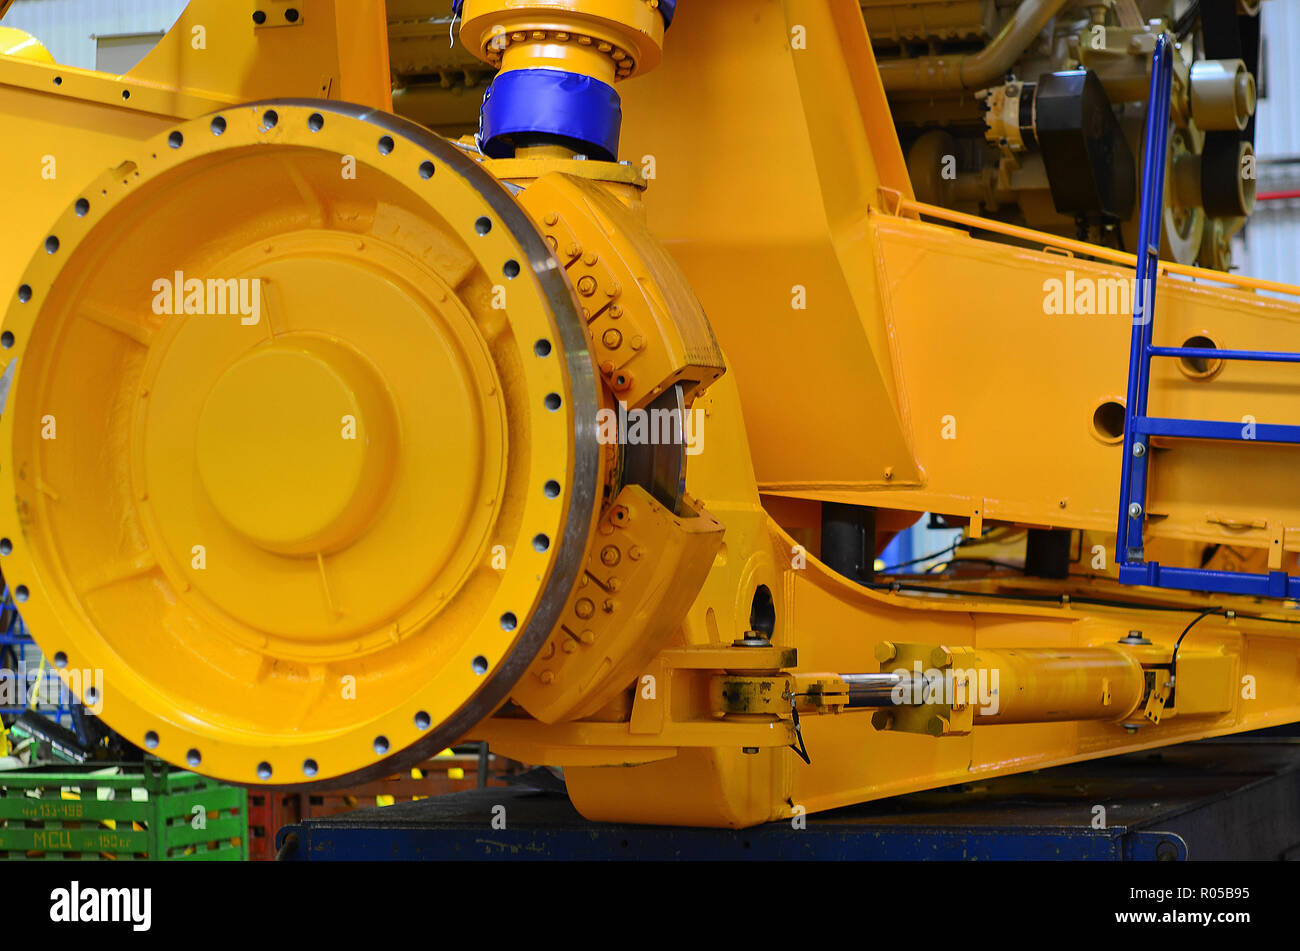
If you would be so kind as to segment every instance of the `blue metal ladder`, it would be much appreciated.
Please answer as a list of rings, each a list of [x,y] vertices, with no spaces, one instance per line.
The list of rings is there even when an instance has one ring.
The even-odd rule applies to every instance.
[[[1300,443],[1300,426],[1203,420],[1151,417],[1146,414],[1152,357],[1300,363],[1300,353],[1153,346],[1152,329],[1162,224],[1165,165],[1169,125],[1173,48],[1167,36],[1160,36],[1154,50],[1147,117],[1133,319],[1128,382],[1116,558],[1120,582],[1166,588],[1284,598],[1300,598],[1300,579],[1278,570],[1261,574],[1173,567],[1145,561],[1143,536],[1151,437]]]

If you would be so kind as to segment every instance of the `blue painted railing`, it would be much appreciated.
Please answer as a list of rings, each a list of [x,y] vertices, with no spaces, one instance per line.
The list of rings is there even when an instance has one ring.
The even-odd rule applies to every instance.
[[[1300,426],[1154,417],[1147,415],[1151,361],[1153,357],[1300,363],[1299,353],[1155,346],[1151,342],[1158,275],[1174,49],[1167,36],[1160,36],[1154,51],[1146,126],[1133,321],[1128,382],[1116,558],[1121,582],[1167,588],[1282,598],[1300,598],[1300,579],[1278,570],[1265,573],[1230,572],[1167,566],[1145,560],[1143,531],[1146,512],[1150,437],[1254,441],[1270,443],[1300,443]]]

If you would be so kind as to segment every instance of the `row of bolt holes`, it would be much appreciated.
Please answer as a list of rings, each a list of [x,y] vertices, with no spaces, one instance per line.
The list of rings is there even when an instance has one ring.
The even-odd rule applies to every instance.
[[[479,655],[472,660],[472,669],[478,675],[483,676],[489,669],[489,662],[485,656]],[[388,739],[381,734],[374,739],[373,748],[377,755],[386,755],[390,747]],[[512,612],[507,612],[499,619],[503,630],[510,631],[517,627],[517,616]],[[431,724],[431,717],[427,712],[421,711],[414,716],[415,724],[420,731],[428,729]],[[553,479],[544,484],[544,494],[552,500],[560,495],[560,484]],[[193,768],[201,765],[201,753],[193,748],[186,753],[186,763]],[[18,585],[13,592],[15,602],[26,603],[30,593],[25,585]],[[155,749],[160,743],[157,732],[150,730],[144,735],[145,747]],[[316,760],[308,759],[303,762],[303,774],[311,778],[318,773]],[[268,762],[261,762],[256,769],[259,779],[266,780],[271,778],[272,768]],[[69,662],[66,653],[58,650],[52,657],[55,668],[65,668]],[[543,533],[534,538],[534,547],[540,552],[546,551],[549,546],[549,539]],[[99,699],[96,688],[88,687],[83,700],[92,707]],[[12,551],[12,542],[7,538],[0,538],[0,555],[9,555]]]
[[[296,23],[300,17],[299,11],[295,8],[288,8],[284,14],[285,20],[290,23]],[[258,10],[253,13],[252,17],[255,24],[260,25],[264,24],[267,19],[267,15],[264,11]],[[125,100],[129,100],[131,95],[130,90],[124,89],[121,96]],[[63,81],[62,76],[56,76],[53,80],[54,85],[61,86]]]
[[[121,94],[122,100],[129,100],[131,97],[131,93],[129,89],[123,89]],[[52,81],[55,86],[61,86],[63,82],[63,78],[60,76],[55,76]]]
[[[285,20],[290,23],[296,23],[300,17],[299,11],[295,8],[287,8],[284,13]],[[256,10],[252,15],[254,23],[258,25],[263,25],[268,18],[266,12],[261,10]]]
[[[268,109],[263,115],[262,127],[265,132],[278,124],[278,113]],[[395,147],[394,139],[386,135],[378,140],[378,149],[382,155],[389,155]],[[550,540],[546,534],[540,533],[533,538],[533,546],[539,553],[549,550]],[[492,221],[484,215],[476,219],[475,230],[480,235],[491,233]],[[224,117],[216,116],[210,124],[211,134],[219,136],[226,131],[227,123]],[[507,612],[499,619],[503,630],[512,631],[517,625],[517,616],[512,612]],[[489,668],[489,661],[480,654],[472,662],[473,671],[481,677]],[[546,358],[551,352],[551,343],[545,339],[539,339],[533,348],[537,356]],[[543,403],[549,411],[557,411],[563,403],[559,394],[549,393]],[[383,736],[377,736],[372,746],[377,754],[384,755],[389,751],[389,740]],[[550,499],[558,498],[561,484],[554,480],[545,482],[544,493]],[[509,280],[515,278],[521,270],[514,259],[506,261],[503,272]],[[314,112],[307,121],[312,132],[319,132],[324,124],[324,116]],[[181,131],[172,131],[167,144],[177,150],[185,143]],[[421,710],[415,717],[416,726],[423,731],[432,723],[429,715]],[[434,173],[434,163],[425,160],[418,170],[422,178],[429,179]],[[201,755],[196,748],[187,752],[186,761],[193,768],[201,764]],[[44,244],[48,253],[54,254],[60,247],[58,236],[50,235]],[[318,768],[315,760],[309,759],[303,762],[303,773],[309,777],[316,775]],[[150,731],[145,734],[145,746],[151,750],[157,747],[159,740],[157,732]],[[81,197],[75,205],[77,217],[84,217],[89,211],[89,202]],[[31,300],[32,292],[30,285],[24,284],[19,288],[19,301],[25,304]],[[257,774],[264,781],[272,776],[271,764],[264,762],[258,765]],[[17,602],[25,602],[30,594],[25,585],[14,588],[14,597]],[[6,330],[0,337],[0,347],[10,349],[14,342],[13,334]],[[0,540],[0,555],[8,555],[12,550],[12,544],[8,538]],[[53,658],[56,666],[61,668],[67,665],[66,653],[59,651]],[[87,689],[86,701],[92,705],[97,701],[94,687]]]
[[[481,216],[476,219],[474,227],[477,234],[483,237],[492,231],[492,220],[486,216]],[[515,259],[508,259],[503,266],[503,275],[512,280],[520,274],[520,265]],[[218,115],[209,123],[213,136],[221,136],[227,129],[227,119]],[[278,125],[278,114],[273,110],[263,112],[262,131],[268,131]],[[386,156],[394,150],[395,143],[391,136],[384,135],[377,142],[379,153]],[[308,120],[309,129],[317,133],[324,127],[324,117],[319,113],[313,113]],[[184,143],[184,136],[178,129],[169,135],[168,144],[173,149],[180,149]],[[45,250],[51,255],[59,251],[60,241],[56,235],[49,235],[45,242]],[[557,411],[561,404],[560,395],[552,393],[545,396],[545,404],[550,411]],[[419,175],[426,180],[433,176],[435,169],[433,162],[426,160],[419,167]],[[79,198],[75,204],[75,212],[78,217],[84,217],[91,209],[87,199]],[[551,348],[549,341],[539,339],[534,348],[539,356],[547,356]],[[31,300],[32,290],[28,284],[22,284],[18,293],[20,302],[27,303]],[[5,350],[13,345],[12,333],[6,332],[0,342]]]
[[[485,656],[479,655],[473,659],[471,666],[475,674],[482,676],[488,671],[490,664]],[[513,631],[519,622],[514,612],[506,612],[499,620],[504,631]],[[373,740],[373,748],[376,754],[383,755],[389,751],[390,745],[387,737],[380,735]],[[427,712],[421,711],[414,716],[415,726],[422,731],[428,729],[431,724],[431,717]],[[553,479],[544,484],[544,494],[552,500],[560,495],[560,484]],[[18,603],[25,603],[29,597],[29,589],[20,583],[13,591],[14,600]],[[202,761],[200,751],[192,748],[186,753],[186,762],[192,767],[198,767]],[[52,660],[56,668],[62,669],[68,666],[68,658],[65,652],[59,651],[53,655]],[[157,732],[151,730],[145,733],[145,747],[155,749],[160,743]],[[272,769],[269,763],[263,762],[258,765],[257,774],[260,779],[266,780],[272,777]],[[317,762],[308,758],[303,764],[304,776],[313,777],[318,771]],[[88,686],[84,696],[84,703],[93,706],[99,699],[96,688]],[[539,551],[545,551],[549,546],[549,539],[542,533],[534,538],[534,547]],[[0,537],[0,555],[8,556],[13,550],[11,539]]]

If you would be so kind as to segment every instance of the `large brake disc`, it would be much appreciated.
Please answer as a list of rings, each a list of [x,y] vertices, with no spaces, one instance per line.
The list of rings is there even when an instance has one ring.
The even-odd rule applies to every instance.
[[[583,321],[569,283],[534,226],[494,179],[449,143],[404,120],[335,103],[284,101],[241,106],[179,126],[88,186],[35,253],[4,315],[1,358],[18,361],[0,427],[0,567],[43,650],[64,672],[103,671],[103,694],[84,697],[116,731],[166,759],[234,782],[284,784],[385,775],[454,741],[502,702],[551,632],[576,581],[604,488],[596,434],[597,388]]]

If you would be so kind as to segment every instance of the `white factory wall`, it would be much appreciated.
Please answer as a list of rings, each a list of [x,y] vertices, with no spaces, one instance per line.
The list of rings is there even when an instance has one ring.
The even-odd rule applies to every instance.
[[[1257,186],[1260,193],[1300,189],[1300,0],[1266,0],[1262,7],[1261,33],[1264,38],[1264,97],[1258,101],[1255,149],[1259,160]],[[1300,199],[1259,201],[1245,229],[1234,243],[1234,268],[1240,273],[1271,280],[1300,284]]]
[[[1266,49],[1265,73],[1266,97],[1258,102],[1256,148],[1260,154],[1268,156],[1300,156],[1300,98],[1300,0],[1265,0],[1262,9],[1261,31]]]
[[[126,34],[165,31],[171,27],[187,4],[187,0],[17,0],[2,21],[4,26],[14,27],[32,34],[48,48],[58,63],[92,70],[96,64],[96,45],[94,35]]]

